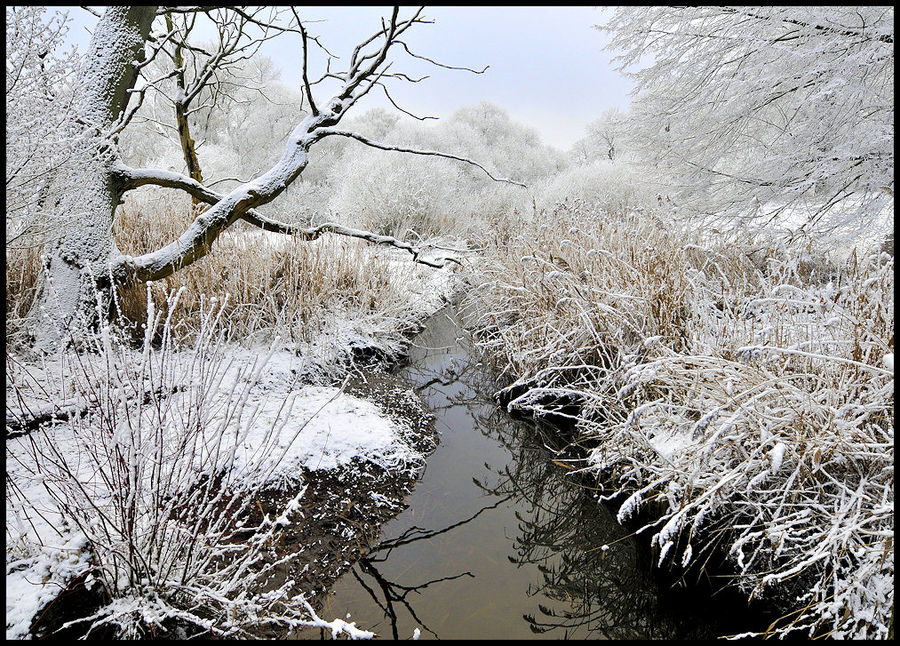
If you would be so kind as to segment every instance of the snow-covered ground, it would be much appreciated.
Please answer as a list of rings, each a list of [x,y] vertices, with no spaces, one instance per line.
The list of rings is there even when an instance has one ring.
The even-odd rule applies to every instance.
[[[159,349],[127,350],[109,340],[96,355],[67,355],[37,366],[14,357],[7,363],[7,412],[17,418],[23,411],[76,408],[79,412],[53,425],[7,440],[7,639],[28,638],[31,622],[71,579],[91,567],[86,534],[58,505],[74,482],[90,491],[83,498],[97,505],[97,514],[117,496],[103,460],[121,452],[140,475],[134,477],[153,491],[162,487],[157,467],[185,481],[169,486],[168,493],[191,485],[193,475],[231,470],[231,481],[254,480],[270,484],[292,482],[302,492],[302,474],[344,467],[356,459],[371,462],[387,470],[419,469],[425,458],[413,445],[409,424],[386,415],[376,404],[345,393],[342,387],[309,384],[309,377],[334,376],[337,364],[347,371],[348,346],[373,347],[396,357],[399,334],[385,335],[383,329],[365,327],[365,321],[339,320],[303,347],[287,347],[277,340],[266,349],[223,344],[211,333],[190,350]],[[408,286],[419,293],[420,310],[409,315],[421,320],[440,307],[454,285],[450,269],[423,272],[424,279]],[[287,512],[275,524],[291,522]],[[352,625],[342,624],[344,632],[354,632]],[[174,449],[191,444],[190,451]]]

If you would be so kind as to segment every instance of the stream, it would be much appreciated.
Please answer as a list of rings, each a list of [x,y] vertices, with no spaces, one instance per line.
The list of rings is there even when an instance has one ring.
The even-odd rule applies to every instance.
[[[577,479],[549,447],[557,443],[549,429],[510,417],[489,397],[496,389],[494,372],[480,364],[451,307],[435,315],[413,343],[408,364],[396,373],[419,393],[435,415],[440,441],[401,513],[383,526],[381,541],[336,582],[319,616],[346,618],[381,638],[502,639],[524,638],[693,639],[742,632],[760,624],[739,600],[695,590],[670,589],[653,570],[649,550],[620,526],[586,483]],[[329,637],[316,630],[305,638]]]

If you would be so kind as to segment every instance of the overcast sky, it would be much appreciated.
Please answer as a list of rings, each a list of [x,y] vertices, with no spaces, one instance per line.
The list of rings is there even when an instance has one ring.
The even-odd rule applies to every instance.
[[[632,83],[616,72],[610,61],[612,53],[603,49],[608,36],[592,27],[604,21],[606,9],[587,7],[427,7],[424,15],[435,20],[435,24],[413,26],[406,40],[414,52],[449,65],[489,69],[483,74],[442,69],[410,58],[401,50],[396,55],[393,69],[415,75],[430,74],[430,78],[418,84],[396,82],[390,86],[393,98],[404,108],[416,114],[447,117],[458,108],[487,100],[502,106],[516,120],[536,128],[545,142],[566,150],[584,134],[584,127],[609,107],[627,108]],[[375,7],[331,7],[302,7],[302,18],[326,20],[309,26],[331,52],[345,60],[355,44],[375,31],[390,9]],[[282,71],[282,81],[297,88],[300,82],[300,42],[290,36],[276,39],[262,49]],[[79,48],[85,48],[97,18],[75,6],[67,9],[74,21],[70,35]],[[386,98],[373,92],[357,108],[380,106],[391,108]],[[409,16],[413,8],[403,8],[400,16]]]

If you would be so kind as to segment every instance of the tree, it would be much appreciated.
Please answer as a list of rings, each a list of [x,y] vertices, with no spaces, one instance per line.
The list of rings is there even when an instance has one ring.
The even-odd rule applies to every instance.
[[[590,163],[599,159],[614,161],[622,156],[622,143],[625,115],[619,108],[613,107],[604,111],[601,117],[588,124],[587,128],[587,135],[574,144],[570,153],[574,161],[581,164]]]
[[[872,224],[890,198],[893,185],[893,11],[891,7],[702,7],[622,7],[603,28],[614,34],[609,47],[623,52],[616,58],[637,82],[630,126],[633,143],[660,172],[669,175],[682,209],[740,225],[772,223],[782,216],[796,216],[801,207],[809,205],[800,229],[825,232],[850,223],[858,229]]]
[[[168,10],[163,13],[167,33],[162,37],[161,50],[171,62],[171,71],[155,79],[146,78],[141,93],[150,88],[161,89],[160,82],[171,77],[175,82],[175,91],[162,92],[162,96],[171,104],[174,110],[176,128],[188,176],[198,182],[203,182],[202,172],[191,130],[189,116],[204,110],[209,115],[215,106],[225,98],[235,101],[230,92],[241,85],[233,71],[235,67],[254,56],[264,42],[291,28],[278,26],[279,16],[285,13],[286,9],[257,7],[244,9],[215,8],[192,12],[178,13]],[[216,38],[209,48],[192,43],[190,39],[200,14],[205,15],[215,28]],[[196,198],[192,198],[195,209],[201,202]]]
[[[319,42],[309,35],[295,10],[291,11],[296,22],[292,29],[302,38],[303,96],[310,112],[292,131],[281,159],[265,172],[222,195],[189,176],[155,169],[137,169],[125,165],[118,152],[116,136],[132,118],[139,104],[129,105],[129,97],[143,92],[134,88],[138,70],[148,64],[162,48],[165,38],[149,39],[151,25],[158,12],[154,7],[109,7],[97,26],[80,72],[75,113],[82,150],[77,177],[69,179],[73,189],[59,205],[57,213],[75,212],[78,225],[66,229],[47,249],[46,282],[35,302],[36,324],[35,347],[40,350],[56,348],[66,341],[68,331],[88,326],[96,317],[96,301],[107,302],[112,290],[136,282],[162,279],[208,254],[218,235],[239,220],[267,230],[313,239],[328,231],[407,249],[419,262],[425,262],[414,245],[389,237],[327,223],[306,229],[270,219],[255,209],[276,199],[307,167],[310,148],[327,137],[345,137],[378,149],[454,159],[477,167],[493,179],[500,181],[475,161],[445,153],[384,144],[355,132],[336,128],[346,113],[375,86],[387,92],[387,80],[416,81],[401,72],[390,71],[390,48],[399,44],[411,57],[424,58],[410,51],[402,36],[413,26],[429,22],[418,9],[408,18],[400,18],[397,7],[377,31],[354,47],[345,69],[332,72],[330,62],[322,78],[311,82],[308,76],[309,42]],[[134,258],[118,252],[111,234],[115,209],[127,192],[148,185],[176,188],[209,205],[178,238],[162,248]],[[325,78],[337,83],[338,89],[327,101],[315,100],[311,87]],[[158,13],[197,11],[197,8],[171,8]]]
[[[40,246],[52,229],[43,214],[49,202],[52,180],[68,156],[74,62],[74,51],[63,52],[62,47],[68,27],[64,17],[54,16],[45,21],[46,7],[27,6],[6,8],[6,92],[7,108],[6,131],[6,249]]]

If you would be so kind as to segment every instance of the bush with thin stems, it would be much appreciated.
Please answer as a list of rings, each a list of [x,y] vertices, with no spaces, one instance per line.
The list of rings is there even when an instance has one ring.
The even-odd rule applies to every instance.
[[[105,602],[97,612],[62,626],[82,625],[87,635],[105,626],[121,637],[212,635],[225,638],[258,635],[262,629],[319,626],[359,636],[353,625],[320,620],[290,579],[276,587],[266,581],[291,554],[281,556],[274,548],[284,525],[301,512],[305,485],[297,475],[288,502],[256,522],[251,514],[293,442],[309,421],[291,424],[294,395],[282,396],[278,403],[255,399],[253,386],[260,378],[270,354],[247,362],[228,357],[224,319],[227,303],[202,302],[193,340],[185,347],[178,347],[171,330],[181,293],[169,294],[166,313],[156,309],[149,294],[142,346],[135,350],[105,324],[97,334],[78,340],[82,353],[62,353],[41,370],[7,357],[7,408],[24,418],[39,416],[41,405],[55,410],[57,419],[7,443],[7,458],[15,466],[7,473],[7,498],[17,515],[45,534],[69,532],[82,536],[91,551],[89,585],[99,585]],[[44,494],[31,500],[22,497],[23,481],[37,482]],[[262,416],[267,404],[275,415]]]

